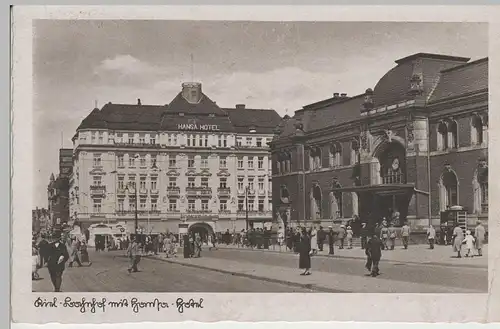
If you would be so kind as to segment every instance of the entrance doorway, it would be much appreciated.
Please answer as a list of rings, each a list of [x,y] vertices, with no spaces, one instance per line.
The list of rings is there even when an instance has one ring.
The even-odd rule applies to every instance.
[[[213,234],[214,233],[213,229],[208,223],[200,222],[201,223],[196,223],[190,226],[188,230],[189,235],[193,236],[197,233],[199,234],[203,242],[208,242],[208,236]]]

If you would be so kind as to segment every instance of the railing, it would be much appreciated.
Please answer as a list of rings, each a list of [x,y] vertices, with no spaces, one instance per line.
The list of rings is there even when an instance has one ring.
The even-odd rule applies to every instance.
[[[155,189],[151,189],[150,192],[150,194],[154,195],[158,195],[159,194],[159,190]]]
[[[105,186],[97,185],[91,185],[90,188],[91,195],[105,195],[106,191],[106,187]]]
[[[382,177],[382,183],[385,184],[401,184],[405,183],[404,174],[402,173],[396,173],[392,174],[386,175]]]
[[[266,191],[262,189],[261,188],[258,192],[259,195],[265,195],[266,193]]]
[[[230,195],[230,188],[228,187],[220,187],[216,190],[218,190],[218,194],[223,195]]]
[[[225,209],[227,210],[221,210],[220,208],[219,213],[220,214],[230,214],[231,212],[232,211]]]
[[[238,189],[237,194],[240,195],[245,195],[245,189]]]
[[[117,194],[123,195],[126,194],[126,189],[124,188],[117,188]]]
[[[144,188],[140,188],[139,193],[140,194],[148,194],[148,190]]]

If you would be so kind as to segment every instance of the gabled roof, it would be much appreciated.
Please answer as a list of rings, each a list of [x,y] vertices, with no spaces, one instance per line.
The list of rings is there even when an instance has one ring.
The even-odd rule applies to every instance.
[[[437,85],[427,102],[432,103],[480,91],[487,90],[488,88],[488,58],[484,58],[473,62],[442,71]]]
[[[178,113],[180,112],[188,114],[212,114],[224,116],[225,114],[223,110],[212,101],[212,100],[202,92],[200,101],[196,103],[191,103],[186,100],[180,92],[172,101],[167,107],[167,112],[173,112]]]

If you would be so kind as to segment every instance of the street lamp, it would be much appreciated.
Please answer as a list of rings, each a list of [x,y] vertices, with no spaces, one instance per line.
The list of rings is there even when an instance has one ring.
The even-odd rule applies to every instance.
[[[138,197],[137,186],[134,187],[135,193],[135,198],[134,217],[134,229],[136,236],[138,233]],[[130,192],[130,190],[129,186],[132,186],[132,183],[128,183],[130,184],[124,189],[128,192]]]
[[[246,186],[245,189],[245,209],[246,227],[247,232],[249,228],[248,208],[248,200],[249,186]]]

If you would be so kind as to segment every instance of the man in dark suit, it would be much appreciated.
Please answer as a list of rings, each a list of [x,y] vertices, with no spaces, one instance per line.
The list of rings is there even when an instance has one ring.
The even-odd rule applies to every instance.
[[[65,268],[65,263],[69,258],[69,254],[65,243],[62,242],[61,237],[61,233],[57,231],[53,233],[52,238],[53,241],[48,245],[47,250],[48,259],[47,262],[47,266],[54,289],[55,292],[60,292],[60,288],[62,283],[62,275]]]
[[[371,276],[375,277],[379,275],[379,262],[381,258],[381,252],[384,248],[382,241],[379,239],[378,234],[374,234],[371,239],[367,243],[365,253],[367,256],[367,262],[365,267],[371,272]]]

